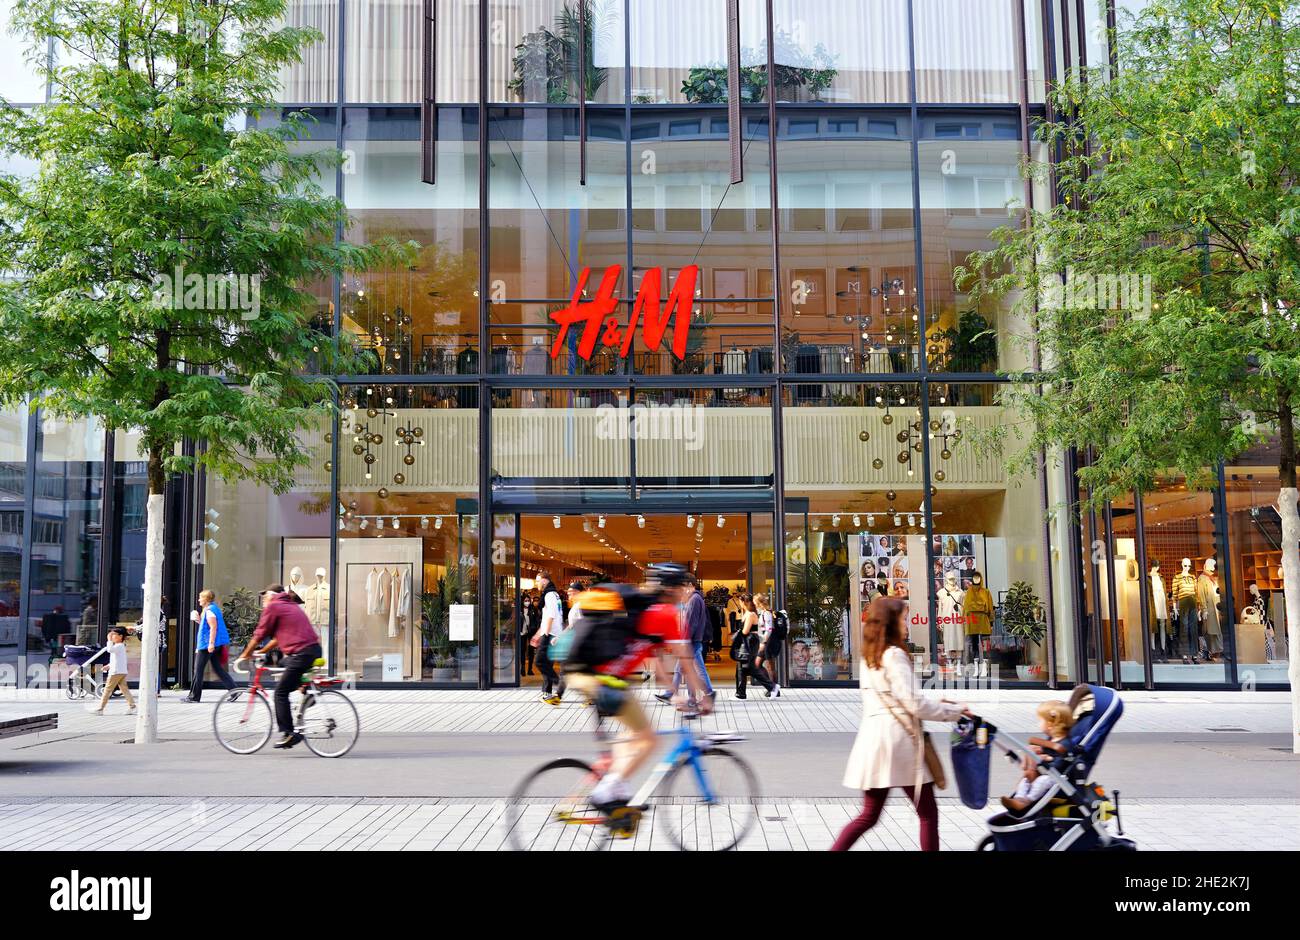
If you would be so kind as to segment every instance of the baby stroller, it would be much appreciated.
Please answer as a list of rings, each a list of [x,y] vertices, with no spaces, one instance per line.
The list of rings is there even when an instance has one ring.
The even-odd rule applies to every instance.
[[[959,787],[968,806],[982,807],[987,793],[987,746],[997,747],[1017,766],[1026,755],[1039,761],[1039,771],[1054,781],[1045,794],[1023,813],[1002,812],[986,821],[990,833],[976,846],[979,851],[1135,851],[1136,843],[1124,837],[1119,815],[1119,792],[1108,795],[1102,785],[1088,780],[1106,739],[1123,712],[1122,702],[1114,690],[1102,686],[1078,685],[1068,701],[1076,720],[1064,743],[1066,750],[1062,755],[1037,755],[1032,749],[979,718],[962,718],[958,723],[953,761]],[[980,767],[980,760],[969,758],[983,748],[982,781],[972,780],[972,768]],[[978,804],[966,800],[969,791],[982,790]],[[987,733],[986,745],[977,744],[982,731]]]
[[[107,646],[98,650],[93,646],[81,645],[65,645],[64,650],[64,660],[72,669],[65,682],[65,695],[73,701],[89,696],[96,697],[100,694],[100,683],[95,680],[91,665],[107,652]]]

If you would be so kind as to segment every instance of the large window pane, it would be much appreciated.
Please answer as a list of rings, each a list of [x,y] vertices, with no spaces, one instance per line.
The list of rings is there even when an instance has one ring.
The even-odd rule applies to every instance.
[[[471,636],[462,637],[460,616],[453,617],[453,606],[475,605],[478,597],[477,465],[479,436],[476,387],[442,389],[428,386],[369,385],[345,387],[339,444],[339,504],[335,508],[338,530],[336,651],[343,668],[364,681],[397,682],[423,680],[476,686],[479,672],[477,611],[468,625]]]
[[[347,4],[347,32],[345,72],[345,95],[347,103],[419,103],[423,97],[422,74],[423,0],[350,0]],[[435,97],[439,103],[471,103],[477,101],[478,40],[479,34],[478,3],[459,0],[435,0]]]
[[[579,94],[580,2],[586,6],[585,96],[588,101],[622,104],[624,97],[624,40],[623,0],[494,0],[489,6],[489,101],[499,102],[576,103]]]
[[[777,69],[777,101],[879,102],[907,102],[909,98],[909,66],[907,0],[877,0],[868,4],[855,0],[825,0],[815,3],[802,3],[795,0],[774,0],[775,62]]]
[[[280,100],[293,103],[332,103],[338,98],[339,12],[339,0],[287,0],[284,25],[300,28],[309,28],[318,32],[322,37],[302,48],[300,62],[288,66],[282,71]]]
[[[727,102],[727,17],[725,0],[631,0],[631,101],[635,104],[677,103],[716,104]],[[762,0],[740,0],[740,26],[742,79],[741,100],[749,104],[765,99],[766,67],[765,16]]]
[[[779,142],[783,313],[782,342],[787,372],[873,372],[918,371],[920,338],[915,259],[915,238],[909,116],[904,112],[802,111],[782,118]]]
[[[33,56],[37,59],[45,58],[46,48],[44,44],[34,48],[28,36],[14,33],[10,30],[13,0],[0,0],[0,98],[9,102],[27,104],[44,102],[46,98],[46,80],[37,73]]]
[[[1026,367],[1024,331],[1011,315],[1012,298],[987,299],[977,308],[970,303],[966,283],[954,283],[956,268],[967,264],[970,253],[993,248],[992,231],[1019,223],[1011,213],[1024,204],[1024,182],[1020,175],[1020,123],[1015,112],[955,112],[923,114],[919,152],[925,303],[927,315],[926,352],[931,372],[975,372],[1018,369]]]
[[[391,238],[399,242],[414,241],[420,245],[412,263],[346,278],[340,293],[343,330],[354,334],[366,354],[366,374],[472,374],[478,372],[478,254],[477,123],[474,109],[449,107],[438,110],[437,185],[428,186],[420,181],[419,114],[416,108],[346,109],[345,145],[350,157],[343,174],[345,199],[354,222],[345,235],[351,242],[366,243]]]
[[[1016,33],[1014,5],[1018,0],[913,0],[917,94],[917,101],[925,103],[984,103],[1017,101],[1017,75],[1014,47]]]

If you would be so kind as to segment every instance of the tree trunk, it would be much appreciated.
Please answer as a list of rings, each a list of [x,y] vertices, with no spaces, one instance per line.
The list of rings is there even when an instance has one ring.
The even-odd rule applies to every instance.
[[[156,445],[150,448],[148,467],[148,488],[145,575],[141,638],[141,658],[139,676],[139,701],[135,735],[135,744],[157,743],[158,707],[159,643],[162,582],[163,578],[165,510],[163,459],[162,450]]]
[[[1289,678],[1291,690],[1293,753],[1300,754],[1300,509],[1297,505],[1296,445],[1292,411],[1288,395],[1281,398],[1279,413],[1281,455],[1279,464],[1280,476],[1279,510],[1282,529],[1282,560],[1286,622],[1275,626],[1275,630],[1284,630],[1287,637],[1289,654]]]

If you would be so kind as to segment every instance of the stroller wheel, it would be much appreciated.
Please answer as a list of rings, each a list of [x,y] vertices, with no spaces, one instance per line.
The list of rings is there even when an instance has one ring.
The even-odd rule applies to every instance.
[[[975,846],[975,851],[997,851],[996,841],[992,835],[987,835]]]

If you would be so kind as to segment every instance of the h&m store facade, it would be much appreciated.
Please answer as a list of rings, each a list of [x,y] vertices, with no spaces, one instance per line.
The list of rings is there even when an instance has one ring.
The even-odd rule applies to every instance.
[[[290,3],[290,19],[325,35],[284,78],[284,108],[311,114],[309,147],[343,149],[346,161],[322,186],[344,198],[355,221],[341,239],[411,238],[422,246],[415,264],[316,285],[321,320],[366,347],[371,374],[340,379],[340,419],[301,431],[315,458],[284,495],[197,475],[172,481],[168,502],[169,681],[189,681],[189,610],[200,587],[215,589],[237,631],[252,624],[256,591],[275,580],[297,587],[337,669],[366,681],[478,688],[529,682],[521,603],[539,569],[560,582],[637,578],[645,564],[671,559],[693,567],[725,632],[740,591],[766,592],[791,613],[794,637],[783,674],[793,685],[855,681],[860,611],[879,592],[907,598],[913,650],[943,676],[993,676],[1003,684],[1068,685],[1085,679],[1130,687],[1286,687],[1276,463],[1266,449],[1221,468],[1216,491],[1190,491],[1173,477],[1148,496],[1078,513],[1077,454],[1045,454],[1035,474],[1017,479],[966,444],[972,431],[1000,424],[999,373],[1025,367],[1011,311],[974,303],[953,284],[953,271],[1013,217],[1007,205],[1046,207],[1052,195],[1021,180],[1018,163],[1047,156],[1029,134],[1048,85],[1070,67],[1109,62],[1105,27],[1125,6],[1082,0],[318,0]],[[0,419],[4,485],[0,490],[0,667],[18,684],[40,684],[50,657],[41,627],[58,606],[85,639],[139,617],[144,548],[144,468],[130,435],[18,413]],[[1029,639],[1009,628],[1020,606],[1045,628]],[[1243,612],[1249,604],[1275,623],[1275,642]],[[575,299],[606,305],[565,327]]]

